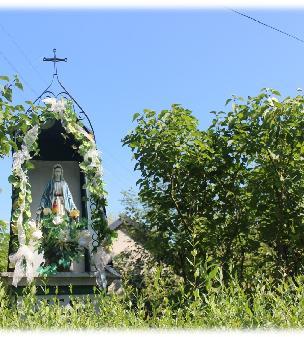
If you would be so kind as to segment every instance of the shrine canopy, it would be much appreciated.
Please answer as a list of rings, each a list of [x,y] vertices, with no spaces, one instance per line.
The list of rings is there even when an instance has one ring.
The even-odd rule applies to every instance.
[[[47,62],[53,62],[54,70],[51,83],[33,103],[27,113],[34,117],[27,130],[22,131],[22,141],[13,155],[13,165],[10,180],[13,186],[8,268],[13,274],[13,283],[15,287],[24,276],[29,282],[35,277],[41,275],[49,276],[61,272],[96,272],[99,276],[99,283],[105,286],[104,268],[109,261],[108,249],[115,234],[108,226],[105,207],[106,203],[100,155],[96,145],[95,136],[89,117],[59,80],[56,63],[68,61],[57,57],[54,49],[54,57],[42,59]],[[52,89],[56,83],[59,90]]]

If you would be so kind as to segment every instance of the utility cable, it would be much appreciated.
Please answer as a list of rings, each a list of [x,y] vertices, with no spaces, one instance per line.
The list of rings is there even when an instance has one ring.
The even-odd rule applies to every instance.
[[[304,43],[304,40],[303,40],[292,34],[286,32],[280,29],[267,24],[261,21],[250,16],[233,9],[229,8],[227,9],[237,14],[247,18],[253,21],[266,27],[276,31],[287,36],[296,40],[302,43]]]
[[[5,33],[15,46],[22,55],[26,60],[29,65],[43,82],[46,83],[46,82],[42,75],[32,63],[30,59],[21,47],[14,38],[0,22],[0,27],[4,33]]]
[[[3,52],[3,51],[0,50],[0,54],[2,57],[12,69],[20,78],[25,85],[36,95],[37,95],[37,93],[24,78],[20,73],[16,67],[13,64],[6,56]]]

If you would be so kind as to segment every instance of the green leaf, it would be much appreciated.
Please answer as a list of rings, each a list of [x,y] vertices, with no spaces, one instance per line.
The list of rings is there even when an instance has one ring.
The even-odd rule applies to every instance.
[[[271,91],[274,95],[281,96],[281,93],[279,91],[272,89]]]
[[[133,115],[132,122],[134,122],[140,115],[140,113],[136,113]]]
[[[2,228],[3,229],[7,227],[7,223],[5,221],[1,220],[0,221],[0,233]]]
[[[219,269],[219,268],[217,265],[216,267],[212,269],[212,270],[208,275],[208,279],[210,280],[214,279],[214,278],[216,275]]]
[[[197,256],[197,250],[195,249],[191,251],[191,255],[194,257]]]
[[[2,93],[3,97],[4,97],[10,102],[12,102],[12,91],[11,87],[7,86],[5,87],[4,88]]]
[[[16,81],[15,86],[21,90],[23,90],[23,86],[21,82],[17,82]]]
[[[35,168],[34,164],[32,162],[28,161],[25,163],[25,167],[28,169],[31,169]]]
[[[225,103],[225,107],[226,106],[233,100],[231,99],[227,99]]]
[[[0,80],[3,80],[9,82],[9,77],[7,76],[0,76]]]
[[[11,183],[11,184],[19,180],[13,175],[10,175],[8,178],[9,183]]]

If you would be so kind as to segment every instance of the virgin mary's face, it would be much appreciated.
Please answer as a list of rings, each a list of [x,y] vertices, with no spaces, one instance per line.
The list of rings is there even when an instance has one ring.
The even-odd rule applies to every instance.
[[[61,180],[62,172],[61,168],[56,168],[54,171],[54,175],[55,181],[59,181]]]

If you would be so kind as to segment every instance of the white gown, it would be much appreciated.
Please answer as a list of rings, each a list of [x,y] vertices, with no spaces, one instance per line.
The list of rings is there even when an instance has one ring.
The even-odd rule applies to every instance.
[[[55,181],[54,184],[54,193],[52,201],[52,208],[57,207],[57,215],[62,216],[66,215],[66,212],[64,204],[63,190],[63,186],[62,181]]]

